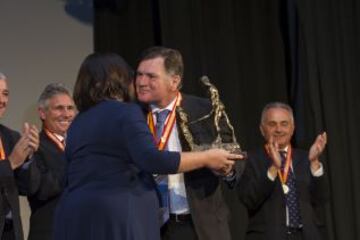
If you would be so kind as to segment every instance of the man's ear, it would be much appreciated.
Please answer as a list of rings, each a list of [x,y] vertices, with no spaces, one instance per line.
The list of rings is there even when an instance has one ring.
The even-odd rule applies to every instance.
[[[181,83],[181,77],[178,75],[172,75],[171,80],[171,87],[173,91],[178,90]]]
[[[46,117],[46,114],[45,109],[44,109],[40,107],[38,109],[38,113],[41,120],[44,121]]]
[[[263,137],[265,138],[265,132],[264,132],[262,124],[260,124],[259,127],[259,129]]]

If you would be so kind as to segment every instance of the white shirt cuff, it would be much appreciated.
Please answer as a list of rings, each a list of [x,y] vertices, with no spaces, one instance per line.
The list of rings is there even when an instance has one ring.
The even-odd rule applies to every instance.
[[[267,177],[270,179],[268,180],[275,181],[276,177],[277,176],[274,177],[271,175],[269,169],[267,172]]]
[[[314,171],[310,168],[311,170],[312,175],[315,177],[321,177],[324,173],[324,171],[322,163],[320,161],[320,165],[319,169],[318,169]]]

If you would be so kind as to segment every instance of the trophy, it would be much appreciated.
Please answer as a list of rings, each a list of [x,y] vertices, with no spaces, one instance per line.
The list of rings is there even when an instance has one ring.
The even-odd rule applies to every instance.
[[[246,152],[242,152],[240,145],[237,141],[233,127],[225,110],[225,107],[220,98],[218,89],[212,84],[207,76],[203,76],[200,80],[208,89],[212,105],[212,109],[209,114],[206,115],[189,123],[187,113],[180,107],[176,108],[180,118],[180,127],[189,146],[191,151],[202,151],[207,149],[216,148],[221,148],[233,153],[241,154],[246,155]],[[188,126],[201,121],[213,117],[213,120],[217,135],[215,139],[212,143],[208,144],[203,144],[199,145],[195,143],[191,132]],[[222,118],[224,118],[226,125],[231,131],[231,141],[225,143],[222,138],[220,132],[221,131],[219,123]]]
[[[212,110],[207,114],[196,120],[189,122],[188,116],[182,107],[178,106],[176,109],[180,121],[178,122],[179,126],[182,131],[191,151],[201,151],[213,148],[221,148],[226,150],[232,153],[241,154],[246,158],[246,152],[242,151],[240,146],[236,138],[233,126],[232,125],[225,110],[225,105],[221,102],[217,88],[212,84],[207,76],[204,76],[199,80],[207,87],[210,94],[211,101],[212,105]],[[188,126],[205,120],[209,118],[213,118],[214,126],[217,134],[215,139],[212,143],[208,144],[203,144],[199,145],[194,142],[193,136]],[[166,175],[156,175],[155,178],[162,202],[159,213],[160,222],[163,224],[167,221],[169,217],[168,200],[169,195]],[[221,136],[221,132],[220,121],[222,121],[225,120],[225,126],[223,127],[228,127],[231,132],[231,137],[230,141],[224,142]]]

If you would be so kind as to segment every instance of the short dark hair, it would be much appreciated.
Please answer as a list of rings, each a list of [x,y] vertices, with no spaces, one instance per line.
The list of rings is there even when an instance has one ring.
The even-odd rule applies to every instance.
[[[48,107],[48,100],[54,96],[60,94],[68,95],[71,99],[71,95],[69,91],[65,86],[64,84],[60,83],[50,83],[45,87],[38,100],[38,107],[44,108],[44,109]]]
[[[164,47],[160,46],[154,46],[156,47],[151,47],[143,51],[138,61],[138,65],[141,61],[152,59],[159,57],[163,58],[164,60],[164,65],[165,69],[168,74],[172,74],[179,75],[181,79],[183,78],[184,66],[182,56],[180,52],[178,50]]]
[[[129,88],[132,83],[133,77],[133,71],[122,57],[114,53],[93,53],[86,57],[80,68],[75,85],[73,95],[74,101],[77,107],[80,112],[84,111],[102,101],[113,99],[125,101],[130,101],[132,98],[132,94]]]

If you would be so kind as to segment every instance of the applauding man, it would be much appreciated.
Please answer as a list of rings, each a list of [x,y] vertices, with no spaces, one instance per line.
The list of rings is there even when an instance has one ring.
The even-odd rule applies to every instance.
[[[24,125],[22,136],[18,133],[1,124],[0,125],[0,240],[23,240],[23,233],[21,223],[19,206],[18,193],[14,177],[14,171],[20,167],[26,159],[36,151],[39,145],[39,137],[37,128],[26,123]],[[7,85],[7,80],[4,74],[0,73],[0,118],[3,116],[7,108],[7,104],[9,99],[9,91]]]
[[[57,203],[62,192],[64,182],[63,177],[65,172],[66,164],[64,151],[65,147],[65,140],[67,131],[76,113],[76,109],[70,93],[61,83],[52,83],[47,85],[41,94],[38,101],[38,110],[39,116],[42,122],[42,130],[40,133],[40,147],[29,162],[25,163],[19,171],[18,178],[19,189],[20,193],[27,196],[31,208],[30,227],[28,240],[48,240],[52,239],[53,216]]]
[[[328,190],[324,169],[319,158],[325,147],[327,140],[326,132],[318,135],[309,152],[293,148],[290,142],[294,132],[294,119],[291,107],[283,103],[276,102],[266,105],[263,110],[260,127],[261,132],[266,142],[265,146],[255,152],[250,153],[247,165],[238,187],[239,194],[249,213],[249,224],[245,239],[274,239],[278,240],[287,239],[302,239],[307,240],[314,239],[318,240],[322,239],[320,232],[321,221],[316,216],[314,208],[322,205],[327,198]]]

